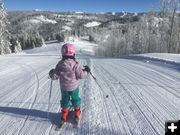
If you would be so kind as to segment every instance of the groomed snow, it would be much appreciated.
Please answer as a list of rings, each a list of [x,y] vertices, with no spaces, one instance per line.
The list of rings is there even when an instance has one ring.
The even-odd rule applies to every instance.
[[[150,57],[148,58],[153,58],[161,60],[169,61],[173,62],[180,63],[180,54],[175,54],[161,53],[150,53],[148,54],[141,54],[138,56]]]
[[[73,111],[71,110],[67,123],[62,128],[57,131],[55,126],[58,126],[60,119],[60,100],[61,95],[58,81],[53,81],[50,103],[49,118],[48,115],[48,104],[50,85],[50,79],[48,79],[48,73],[50,69],[54,68],[57,63],[61,58],[60,49],[63,43],[54,43],[38,48],[24,51],[23,53],[0,56],[0,135],[55,135],[76,135],[74,134],[83,135],[156,135],[161,135],[165,134],[165,129],[164,125],[166,120],[176,120],[180,118],[180,72],[174,69],[168,68],[163,65],[158,65],[141,61],[141,60],[134,56],[127,58],[98,58],[93,55],[93,47],[98,46],[87,41],[88,37],[74,42],[76,50],[76,56],[77,60],[81,66],[88,65],[91,69],[92,74],[96,77],[96,82],[89,74],[88,79],[80,80],[80,96],[82,101],[81,108],[81,117],[78,130],[72,127],[73,119]],[[166,54],[169,58],[171,55]]]

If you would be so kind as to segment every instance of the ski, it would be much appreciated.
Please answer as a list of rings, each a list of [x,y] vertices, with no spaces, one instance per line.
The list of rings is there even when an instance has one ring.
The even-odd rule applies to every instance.
[[[59,128],[60,128],[64,125],[65,121],[63,120],[61,120],[60,123]]]
[[[73,128],[78,128],[79,120],[79,118],[77,116],[74,120]]]
[[[61,120],[59,125],[57,126],[56,126],[55,130],[57,131],[62,128],[62,127],[65,123],[65,121],[63,120]]]

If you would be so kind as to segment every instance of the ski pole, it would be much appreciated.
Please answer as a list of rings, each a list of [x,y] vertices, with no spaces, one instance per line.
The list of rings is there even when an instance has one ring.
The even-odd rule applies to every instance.
[[[89,72],[95,81],[97,81],[96,77],[90,72]]]
[[[102,89],[98,82],[97,81],[96,77],[90,72],[89,71],[90,74],[93,78],[101,90],[102,90]],[[106,95],[106,98],[110,97],[108,96],[110,95]]]
[[[49,119],[49,112],[50,102],[51,96],[52,86],[52,82],[53,82],[51,78],[50,86],[50,90],[48,102],[48,112],[47,116]]]

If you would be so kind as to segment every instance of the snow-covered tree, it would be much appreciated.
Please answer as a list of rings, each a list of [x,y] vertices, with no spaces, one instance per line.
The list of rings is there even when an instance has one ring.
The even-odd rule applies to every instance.
[[[22,48],[20,42],[17,40],[18,39],[12,36],[10,40],[11,45],[11,49],[12,53],[17,53],[22,51]]]
[[[6,17],[7,15],[4,9],[4,5],[2,0],[0,0],[0,54],[12,53],[11,52],[10,45],[11,47],[11,45],[9,41],[10,35],[10,34],[7,29],[6,27],[9,22],[8,21]]]
[[[166,44],[166,49],[168,53],[175,52],[177,52],[176,48],[177,48],[178,36],[180,33],[178,31],[178,24],[177,22],[178,20],[176,16],[177,16],[177,12],[179,0],[161,0],[161,8],[162,6],[161,16],[163,20],[163,22],[161,26],[161,31],[160,31],[162,39],[162,42],[165,41],[164,44]]]

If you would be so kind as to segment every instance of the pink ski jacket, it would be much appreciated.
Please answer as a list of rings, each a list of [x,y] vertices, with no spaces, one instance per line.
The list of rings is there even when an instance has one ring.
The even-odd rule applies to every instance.
[[[82,79],[86,78],[88,73],[87,72],[82,70],[82,69],[78,63],[72,59],[65,59],[67,60],[63,60],[59,61],[55,68],[55,70],[54,75],[52,79],[59,79],[61,90],[68,91],[72,91],[77,88],[79,84],[78,83],[78,79]]]

